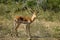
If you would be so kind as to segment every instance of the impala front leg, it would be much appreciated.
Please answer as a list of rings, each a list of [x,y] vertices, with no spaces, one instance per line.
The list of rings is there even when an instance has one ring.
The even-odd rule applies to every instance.
[[[26,27],[26,33],[27,33],[29,37],[31,37],[30,28],[30,24],[27,24]]]

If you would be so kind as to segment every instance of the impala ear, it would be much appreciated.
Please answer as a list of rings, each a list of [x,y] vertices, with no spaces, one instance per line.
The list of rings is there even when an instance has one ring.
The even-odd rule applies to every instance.
[[[39,13],[39,11],[36,12]]]
[[[38,13],[40,12],[36,9],[33,9],[32,12]]]

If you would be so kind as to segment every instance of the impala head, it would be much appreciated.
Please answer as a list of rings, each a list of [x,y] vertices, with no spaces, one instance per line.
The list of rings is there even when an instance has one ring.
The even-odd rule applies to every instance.
[[[32,15],[31,20],[35,21],[33,20],[37,18],[37,13],[39,12],[36,11],[31,12],[34,14]]]
[[[36,17],[36,12],[34,12],[32,16],[35,17]]]

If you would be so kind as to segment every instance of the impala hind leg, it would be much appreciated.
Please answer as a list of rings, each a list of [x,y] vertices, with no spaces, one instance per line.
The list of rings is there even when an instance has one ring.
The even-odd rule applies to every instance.
[[[18,29],[20,24],[19,22],[16,26],[15,31],[17,37],[19,37],[18,34]]]
[[[18,35],[18,34],[17,30],[20,24],[21,23],[17,23],[15,20],[13,23],[13,27],[11,31],[11,36],[13,37]]]

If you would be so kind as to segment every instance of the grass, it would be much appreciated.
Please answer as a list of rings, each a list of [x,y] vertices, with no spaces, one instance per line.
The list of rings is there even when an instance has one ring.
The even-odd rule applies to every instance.
[[[30,28],[32,29],[30,31],[31,31],[31,35],[36,37],[41,37],[37,39],[37,38],[32,38],[32,40],[59,40],[60,37],[60,21],[59,22],[60,18],[59,18],[60,16],[59,16],[60,15],[60,12],[56,13],[52,11],[49,11],[49,10],[44,11],[42,9],[37,10],[40,12],[37,14],[37,19],[30,25],[31,27]],[[10,6],[8,6],[6,8],[8,7],[8,9],[3,9],[5,6],[2,4],[3,8],[0,7],[0,8],[3,9],[2,11],[0,10],[0,13],[1,15],[0,15],[0,40],[28,40],[28,37],[24,34],[25,33],[25,30],[19,31],[19,36],[21,34],[21,37],[18,38],[18,37],[14,36],[13,37],[11,36],[11,32],[12,34],[16,34],[14,33],[14,30],[11,29],[16,27],[13,26],[13,22],[14,20],[13,20],[15,16],[19,16],[22,15],[22,16],[31,16],[32,14],[29,13],[29,12],[27,12],[27,10],[24,11],[17,11],[17,12],[15,12],[16,11],[16,8],[15,7],[13,8],[13,6],[10,5]],[[6,10],[10,9],[9,11],[11,12],[6,13]],[[13,8],[13,10],[12,9],[10,9],[10,6]],[[19,28],[19,30],[22,28]],[[23,37],[21,38],[21,37]],[[0,6],[1,6],[1,5]],[[11,10],[11,11],[10,10]]]

